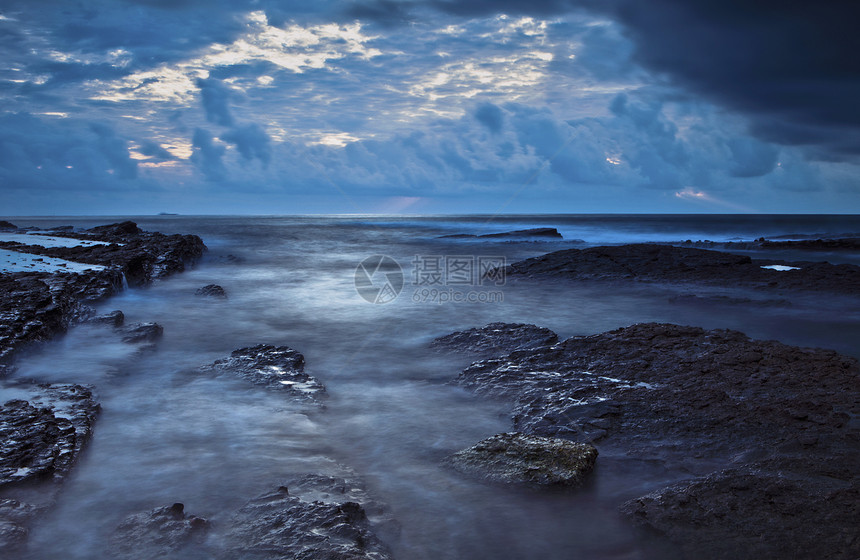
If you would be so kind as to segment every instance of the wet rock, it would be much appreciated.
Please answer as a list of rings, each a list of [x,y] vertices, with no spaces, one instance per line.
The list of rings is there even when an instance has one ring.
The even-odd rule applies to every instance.
[[[220,285],[214,284],[210,284],[196,290],[195,295],[209,297],[226,299],[227,297],[226,291]]]
[[[847,497],[860,489],[860,429],[855,420],[860,412],[860,365],[857,360],[826,350],[793,347],[773,341],[753,340],[736,331],[647,323],[589,336],[573,337],[550,347],[511,352],[506,356],[474,363],[463,371],[457,382],[479,393],[511,400],[513,426],[525,433],[599,443],[601,451],[659,463],[678,480],[703,475],[702,481],[687,483],[688,489],[668,489],[626,510],[673,540],[694,557],[706,555],[709,544],[699,539],[697,515],[707,519],[707,539],[723,540],[725,547],[741,549],[759,527],[770,531],[746,557],[781,557],[782,546],[804,549],[807,536],[793,527],[818,527],[823,496],[834,496],[827,529],[835,535],[816,557],[843,557],[834,540],[856,544],[858,536]],[[760,488],[780,488],[782,478],[799,485],[784,494],[793,506],[773,505],[774,494]],[[747,485],[755,491],[726,493],[734,485]],[[782,516],[794,515],[790,523],[779,525]],[[718,472],[727,468],[738,469],[726,475]],[[738,532],[738,526],[748,526],[748,533]],[[756,465],[778,465],[767,470]]]
[[[683,482],[631,501],[621,509],[640,526],[664,535],[679,544],[687,557],[707,559],[812,558],[860,559],[860,530],[857,525],[860,514],[860,486],[833,477],[826,466],[805,464],[799,469],[795,461],[788,460],[727,469],[710,475]]]
[[[364,508],[356,502],[329,503],[320,501],[306,501],[291,495],[286,485],[254,499],[239,510],[232,520],[230,529],[224,537],[225,551],[218,557],[225,559],[239,558],[272,559],[292,558],[306,560],[383,560],[391,558],[390,552],[372,530]]]
[[[811,236],[803,236],[799,235],[790,237],[810,237],[806,239],[783,240],[767,239],[762,237],[752,241],[715,242],[695,241],[688,240],[684,244],[689,246],[715,248],[726,250],[758,251],[763,250],[788,250],[837,252],[844,251],[860,251],[860,238],[857,233],[839,237]]]
[[[19,228],[13,224],[9,222],[4,220],[0,220],[0,230],[16,230]]]
[[[318,402],[327,395],[324,385],[315,378],[304,372],[304,355],[288,347],[261,344],[256,346],[243,348],[233,351],[229,358],[218,360],[211,365],[200,369],[205,374],[238,376],[254,384],[287,393],[291,397],[310,402]]]
[[[41,509],[31,504],[23,503],[13,499],[0,499],[0,552],[11,555],[16,555],[22,552],[29,534],[29,526],[41,511]]]
[[[444,463],[458,471],[493,483],[519,485],[534,487],[574,487],[580,485],[593,468],[598,453],[594,447],[588,444],[576,443],[564,439],[533,436],[517,432],[496,435],[483,440],[469,448],[458,452],[447,458]]]
[[[107,314],[100,315],[89,318],[86,322],[94,324],[102,324],[111,326],[117,328],[123,326],[124,322],[124,313],[120,310],[114,310]]]
[[[62,237],[90,241],[100,241],[108,244],[71,247],[44,247],[37,245],[24,245],[20,243],[5,243],[1,246],[19,251],[84,263],[105,266],[115,270],[124,275],[129,286],[145,286],[156,280],[185,270],[187,266],[194,264],[206,251],[206,247],[200,238],[194,235],[167,235],[156,232],[141,231],[133,221],[96,227],[82,232],[64,232]]]
[[[497,322],[481,327],[456,332],[434,339],[429,346],[433,348],[467,353],[482,357],[498,356],[516,350],[553,345],[558,341],[558,336],[552,330],[530,324],[506,323]]]
[[[506,277],[552,278],[569,280],[634,281],[750,287],[771,290],[819,291],[854,294],[860,293],[860,266],[844,264],[834,265],[825,262],[811,263],[793,263],[771,260],[754,260],[747,256],[689,247],[678,247],[654,244],[631,244],[627,245],[564,250],[510,264],[503,270]],[[780,271],[762,268],[771,265],[791,265],[799,270]]]
[[[119,560],[145,560],[157,558],[171,558],[176,559],[212,557],[207,555],[203,545],[211,525],[206,519],[186,514],[182,503],[176,503],[171,506],[162,507],[146,512],[132,515],[124,519],[115,531],[111,541],[109,557]]]
[[[0,488],[27,482],[61,479],[70,470],[90,436],[95,419],[100,409],[92,394],[92,388],[74,384],[42,384],[33,386],[18,386],[14,392],[21,397],[0,405]]]
[[[121,335],[121,341],[128,343],[155,342],[163,336],[163,327],[156,323],[148,322],[146,323],[137,323],[119,328],[117,329]]]
[[[440,236],[439,238],[483,238],[514,239],[540,238],[542,239],[561,239],[564,237],[554,228],[529,228],[531,229],[517,230],[513,231],[479,235],[471,234],[453,234]]]
[[[47,340],[67,330],[70,324],[84,319],[93,311],[85,303],[103,298],[114,293],[121,287],[121,274],[117,271],[106,270],[83,274],[71,274],[63,273],[53,274],[29,272],[0,274],[0,362],[8,362],[18,350],[33,343]]]

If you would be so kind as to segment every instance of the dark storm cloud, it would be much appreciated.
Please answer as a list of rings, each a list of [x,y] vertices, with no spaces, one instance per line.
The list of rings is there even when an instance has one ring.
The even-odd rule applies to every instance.
[[[232,95],[230,90],[220,82],[213,79],[199,79],[195,82],[201,93],[201,101],[208,121],[223,126],[233,126],[233,119],[230,111],[229,102]]]
[[[269,142],[269,138],[263,129],[256,124],[250,123],[251,124],[241,125],[235,127],[220,136],[224,141],[234,144],[243,158],[247,160],[259,159],[265,166],[269,163],[271,156],[271,152]]]
[[[41,119],[25,113],[13,113],[0,116],[0,183],[10,189],[34,186],[51,189],[82,190],[92,190],[104,188],[116,188],[127,182],[115,179],[131,180],[137,178],[137,163],[129,157],[126,140],[117,134],[113,128],[105,124],[68,119]]]
[[[430,7],[451,15],[469,17],[504,13],[547,16],[583,9],[612,18],[623,25],[626,33],[635,43],[634,60],[650,70],[662,73],[684,88],[750,118],[750,131],[765,140],[786,145],[811,145],[820,147],[808,153],[822,157],[829,151],[832,159],[860,154],[860,40],[856,25],[860,18],[860,4],[855,0],[831,0],[821,3],[768,0],[529,0],[477,0],[466,2],[453,0],[427,0],[419,2],[367,2],[362,4],[368,19],[386,20],[395,10],[402,14],[407,8]],[[603,70],[595,56],[612,44],[602,39],[603,30],[595,29],[584,54],[599,78],[612,79],[612,69]]]
[[[226,171],[222,161],[222,157],[226,151],[224,146],[216,143],[211,133],[204,129],[196,128],[192,140],[193,152],[191,156],[192,161],[203,173],[207,179],[214,181],[220,180],[224,178]]]
[[[501,131],[503,124],[503,114],[499,107],[491,103],[483,103],[476,108],[475,113],[475,118],[492,132],[497,133]]]

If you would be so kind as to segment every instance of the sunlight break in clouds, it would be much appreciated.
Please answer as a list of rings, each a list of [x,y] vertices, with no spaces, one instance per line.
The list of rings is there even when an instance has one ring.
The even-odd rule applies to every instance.
[[[365,44],[375,38],[361,33],[361,24],[357,22],[348,25],[328,24],[303,27],[295,24],[282,28],[270,26],[263,12],[251,12],[246,19],[247,32],[230,44],[213,44],[201,55],[173,65],[164,65],[154,70],[137,72],[119,80],[109,82],[97,80],[89,81],[88,85],[93,91],[91,99],[119,102],[137,100],[191,104],[197,94],[196,79],[208,79],[210,70],[220,67],[259,62],[267,62],[294,73],[301,73],[308,69],[323,69],[331,61],[353,56],[366,61],[380,55],[381,51]],[[267,76],[256,83],[267,87],[274,80]]]
[[[738,212],[749,213],[756,211],[747,206],[727,201],[720,199],[700,190],[696,190],[692,187],[687,187],[682,190],[675,193],[675,197],[688,201],[704,203],[710,206],[717,206],[727,208]]]

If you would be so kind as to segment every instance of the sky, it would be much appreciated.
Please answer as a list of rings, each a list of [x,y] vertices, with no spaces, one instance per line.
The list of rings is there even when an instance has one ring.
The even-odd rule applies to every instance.
[[[300,2],[288,0],[0,0],[0,215],[210,214],[711,212],[716,213],[860,213],[860,35],[856,31],[860,7],[856,0],[818,3],[764,0],[389,0]]]

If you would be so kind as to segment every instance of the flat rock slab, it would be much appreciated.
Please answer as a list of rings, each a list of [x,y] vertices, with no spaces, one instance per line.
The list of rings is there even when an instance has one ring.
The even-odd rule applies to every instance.
[[[203,373],[219,375],[231,375],[240,377],[256,385],[264,386],[270,389],[284,392],[297,399],[318,403],[327,396],[324,385],[315,378],[304,372],[305,359],[301,353],[288,347],[262,344],[256,346],[243,348],[233,351],[229,358],[218,360],[211,365],[200,368]]]
[[[624,245],[562,250],[510,264],[504,270],[506,277],[553,278],[571,280],[630,280],[679,284],[698,284],[749,287],[774,290],[818,291],[860,295],[860,267],[846,264],[835,265],[824,262],[795,263],[771,260],[755,260],[746,256],[704,249],[653,244],[630,244]],[[783,271],[762,268],[770,265],[789,265],[798,269]]]
[[[589,444],[577,443],[562,439],[533,436],[517,432],[496,435],[481,441],[470,448],[458,452],[445,459],[444,463],[460,472],[489,482],[510,485],[521,485],[533,487],[575,487],[581,485],[586,475],[592,471],[598,454],[597,450]]]
[[[463,238],[494,239],[527,239],[532,238],[561,239],[564,237],[554,228],[531,228],[529,229],[478,235],[476,234],[452,234],[440,236],[439,238]]]
[[[651,462],[676,475],[681,487],[669,487],[626,507],[626,511],[640,522],[676,541],[692,557],[706,557],[711,542],[722,540],[737,558],[784,557],[782,551],[794,546],[802,558],[853,558],[860,539],[855,506],[851,501],[860,489],[860,365],[855,359],[825,350],[793,347],[773,341],[752,340],[740,332],[665,324],[645,323],[590,336],[573,337],[550,347],[517,351],[503,357],[476,362],[464,370],[456,381],[476,392],[513,401],[513,425],[524,433],[598,443],[602,450]],[[818,526],[823,511],[829,523],[810,540],[808,527]]]
[[[224,537],[225,551],[217,557],[225,560],[237,558],[252,558],[260,560],[279,560],[286,558],[301,560],[386,560],[391,558],[389,551],[373,532],[363,506],[356,502],[329,503],[321,501],[306,501],[291,495],[287,487],[283,486],[250,501],[235,515],[231,523],[231,528]]]
[[[185,513],[183,503],[176,503],[171,506],[161,507],[150,511],[132,515],[123,520],[115,531],[110,543],[108,556],[117,560],[146,560],[156,558],[171,558],[177,560],[187,558],[203,558],[206,553],[204,543],[211,524],[205,519]]]
[[[452,333],[435,339],[431,342],[430,346],[437,349],[467,353],[480,357],[499,356],[517,350],[554,345],[558,340],[558,335],[549,329],[529,324],[495,322],[485,326]]]
[[[0,406],[0,488],[17,484],[62,478],[71,468],[91,434],[93,425],[100,409],[98,403],[94,400],[91,387],[71,384],[41,384],[41,385],[16,387],[10,392],[18,397]]]

